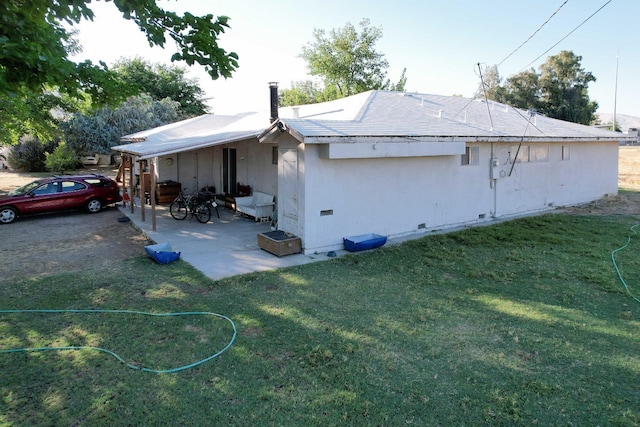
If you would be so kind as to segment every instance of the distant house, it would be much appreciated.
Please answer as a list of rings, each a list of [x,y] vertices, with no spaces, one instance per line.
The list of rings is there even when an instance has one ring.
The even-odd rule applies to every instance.
[[[127,136],[122,139],[133,143],[117,146],[113,150],[155,162],[157,180],[174,180],[191,189],[207,185],[216,187],[218,193],[233,193],[238,182],[246,184],[255,190],[276,195],[279,229],[300,236],[305,254],[341,249],[343,237],[368,233],[397,237],[440,229],[486,222],[501,218],[538,212],[557,207],[584,203],[617,194],[619,134],[604,130],[548,118],[502,104],[465,98],[383,91],[371,91],[331,102],[272,110],[270,114],[252,114],[233,116],[208,115]]]

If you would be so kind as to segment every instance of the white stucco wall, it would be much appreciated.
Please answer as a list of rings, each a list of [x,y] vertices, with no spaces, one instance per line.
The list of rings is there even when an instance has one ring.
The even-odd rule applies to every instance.
[[[537,212],[555,206],[563,206],[586,202],[617,193],[617,169],[618,143],[568,143],[570,156],[569,160],[562,160],[562,143],[552,142],[538,144],[549,151],[546,161],[516,163],[511,172],[510,152],[516,144],[493,144],[493,150],[501,165],[496,170],[496,176],[505,175],[497,180],[490,179],[491,143],[469,144],[480,147],[479,164],[462,166],[460,155],[377,159],[351,159],[329,160],[320,156],[322,148],[317,145],[306,145],[299,153],[299,167],[304,169],[304,181],[300,184],[298,225],[282,224],[301,237],[306,253],[321,252],[342,248],[342,237],[373,232],[391,237],[443,228],[492,220],[494,218]]]
[[[183,188],[190,192],[196,188],[202,188],[206,186],[214,186],[217,192],[222,192],[223,184],[223,147],[236,149],[236,174],[237,182],[250,185],[253,189],[277,195],[277,164],[272,164],[272,144],[260,144],[255,140],[238,142],[222,146],[217,146],[174,154],[157,158],[157,180],[162,181],[170,180],[181,182]],[[172,164],[167,164],[166,158],[173,158]]]
[[[249,157],[246,182],[250,184],[253,190],[263,192],[277,196],[278,188],[278,164],[273,162],[272,154],[273,144],[262,144],[254,143],[252,147]]]
[[[555,207],[584,203],[617,194],[618,142],[543,142],[525,145],[545,148],[548,154],[545,160],[512,164],[516,143],[470,143],[466,145],[479,148],[478,165],[461,165],[460,154],[379,158],[327,158],[326,146],[300,143],[287,133],[277,139],[278,165],[272,162],[272,144],[244,141],[224,146],[237,149],[237,180],[257,190],[277,195],[278,228],[300,237],[306,254],[343,248],[342,238],[371,232],[393,237],[488,221],[499,218],[536,212]],[[197,186],[214,185],[219,193],[222,188],[222,145],[201,150],[174,155],[175,162],[169,166],[162,157],[158,159],[158,179],[179,181],[190,190]],[[496,179],[491,179],[491,149],[500,165],[492,169]],[[290,160],[286,177],[283,159],[285,152]],[[563,159],[563,146],[568,147],[569,159]]]
[[[618,144],[614,142],[610,143],[590,142],[592,143],[544,143],[527,145],[548,146],[549,156],[547,161],[523,163],[516,163],[510,176],[496,180],[496,216],[511,215],[539,210],[555,206],[566,206],[596,200],[608,195],[617,195],[618,161]],[[509,147],[497,146],[495,150],[498,160],[507,159]],[[568,147],[569,159],[563,160],[562,155],[563,146]],[[509,172],[511,164],[502,164],[500,169]]]

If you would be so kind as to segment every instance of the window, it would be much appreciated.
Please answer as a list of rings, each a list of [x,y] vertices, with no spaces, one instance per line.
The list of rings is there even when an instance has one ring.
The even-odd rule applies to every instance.
[[[521,145],[519,146],[514,146],[510,147],[510,157],[515,159],[515,163],[526,163],[530,161],[529,152],[529,146],[525,145]]]
[[[570,147],[567,145],[563,145],[562,148],[561,160],[569,160],[570,158]]]
[[[465,154],[461,155],[461,165],[479,165],[479,147],[465,147]]]
[[[545,145],[534,145],[530,147],[529,153],[531,162],[548,162],[549,152],[548,145],[544,144]]]
[[[108,187],[111,185],[109,181],[103,179],[97,178],[92,178],[84,180],[93,187]],[[148,181],[145,180],[145,188],[146,188],[150,187],[147,184]],[[147,175],[149,174],[144,174]]]
[[[60,184],[62,184],[62,192],[70,192],[75,191],[82,190],[86,188],[83,184],[77,182],[71,181],[64,181]]]
[[[273,165],[277,165],[278,163],[278,148],[277,146],[273,146],[272,149],[272,163]]]
[[[39,187],[33,191],[33,194],[38,195],[44,195],[57,193],[58,189],[58,184],[55,182],[50,182],[48,183],[43,185]]]

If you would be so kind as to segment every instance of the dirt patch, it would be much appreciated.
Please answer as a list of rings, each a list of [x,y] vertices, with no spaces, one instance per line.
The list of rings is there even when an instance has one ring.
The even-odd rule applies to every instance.
[[[583,205],[577,207],[567,208],[563,210],[566,212],[579,215],[623,215],[635,217],[640,219],[640,190],[627,191],[621,190],[618,195],[609,197]]]
[[[3,273],[0,277],[0,282],[14,280],[20,277],[31,277],[44,275],[54,272],[83,270],[88,267],[112,266],[122,260],[136,256],[144,255],[144,245],[149,244],[148,238],[129,222],[118,222],[123,215],[116,207],[108,207],[99,213],[90,214],[83,211],[52,214],[21,218],[11,224],[0,226],[0,253]],[[44,174],[22,174],[0,171],[0,191],[5,192],[38,178]],[[88,169],[82,172],[101,173],[108,176],[115,176],[113,169]]]

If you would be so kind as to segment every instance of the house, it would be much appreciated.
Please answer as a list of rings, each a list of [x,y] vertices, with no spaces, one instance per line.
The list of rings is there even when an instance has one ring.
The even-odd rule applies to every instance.
[[[539,212],[557,207],[581,204],[617,194],[619,133],[553,119],[495,102],[467,98],[384,91],[370,91],[331,102],[278,109],[273,101],[270,115],[258,113],[235,116],[208,115],[127,136],[122,139],[133,143],[114,147],[115,151],[153,161],[157,180],[176,180],[189,189],[215,185],[217,192],[231,193],[239,181],[255,190],[276,195],[278,228],[301,238],[304,254],[341,249],[343,237],[376,232],[391,238]]]

